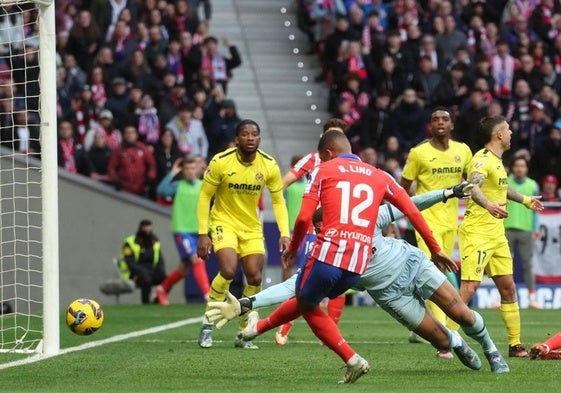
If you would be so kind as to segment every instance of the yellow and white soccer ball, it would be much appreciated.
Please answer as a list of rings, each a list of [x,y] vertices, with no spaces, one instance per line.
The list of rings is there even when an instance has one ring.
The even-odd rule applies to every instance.
[[[102,308],[95,300],[82,298],[74,301],[69,305],[66,315],[66,322],[69,328],[75,333],[79,335],[91,335],[102,326],[104,319],[104,314]]]

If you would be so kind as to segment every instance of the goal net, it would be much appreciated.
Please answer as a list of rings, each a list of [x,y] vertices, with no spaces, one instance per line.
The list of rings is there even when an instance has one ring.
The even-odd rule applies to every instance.
[[[0,281],[0,352],[57,352],[59,344],[58,337],[59,312],[58,297],[58,265],[57,258],[58,238],[58,222],[51,217],[58,215],[56,200],[57,181],[56,174],[56,87],[48,87],[54,80],[55,65],[43,67],[45,60],[54,61],[54,27],[45,16],[51,14],[54,22],[53,6],[26,1],[0,0]],[[47,73],[52,73],[52,77],[46,77]]]

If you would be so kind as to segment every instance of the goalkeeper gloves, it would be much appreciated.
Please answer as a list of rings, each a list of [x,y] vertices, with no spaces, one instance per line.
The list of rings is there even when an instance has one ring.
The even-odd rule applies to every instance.
[[[225,292],[227,299],[223,302],[210,302],[207,304],[208,310],[205,314],[206,318],[211,322],[216,322],[216,327],[219,329],[223,327],[227,322],[240,315],[241,307],[239,302],[227,289]]]
[[[238,300],[227,289],[225,292],[227,299],[223,302],[209,302],[207,305],[209,309],[205,314],[205,315],[209,322],[216,322],[216,327],[219,329],[223,327],[227,322],[251,310],[253,301],[251,298],[242,298]]]
[[[443,193],[443,202],[446,203],[448,199],[453,198],[457,198],[462,199],[470,197],[472,188],[473,190],[474,184],[470,181],[463,181],[463,182],[455,186],[445,189]]]

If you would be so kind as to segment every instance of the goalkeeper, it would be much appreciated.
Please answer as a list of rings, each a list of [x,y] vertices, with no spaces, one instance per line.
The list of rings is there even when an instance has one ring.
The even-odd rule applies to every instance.
[[[453,286],[423,252],[404,241],[382,236],[382,229],[404,215],[392,205],[387,204],[380,207],[374,239],[375,250],[368,267],[356,286],[356,290],[367,290],[376,303],[406,327],[427,340],[438,349],[453,349],[463,363],[470,368],[478,369],[482,366],[477,356],[467,345],[460,336],[449,330],[434,318],[425,306],[425,300],[430,299],[442,308],[448,316],[461,325],[465,333],[480,344],[493,373],[509,373],[509,368],[490,336],[480,315],[466,306]],[[211,320],[219,320],[216,327],[222,327],[226,322],[251,309],[280,303],[295,295],[296,274],[288,280],[271,287],[252,297],[238,300],[229,293],[227,302],[212,302],[208,304],[209,310],[206,315]],[[412,198],[420,210],[454,197],[468,197],[473,184],[465,182],[449,189],[432,191]],[[257,322],[254,316],[249,316],[249,326],[241,334],[250,339],[269,329],[267,319]],[[314,226],[322,224],[318,221]]]

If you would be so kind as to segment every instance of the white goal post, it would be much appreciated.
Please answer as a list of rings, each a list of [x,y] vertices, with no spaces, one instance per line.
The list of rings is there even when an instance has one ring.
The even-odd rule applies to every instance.
[[[0,352],[38,352],[51,355],[60,351],[58,204],[56,60],[55,8],[53,0],[0,0],[0,148]]]

